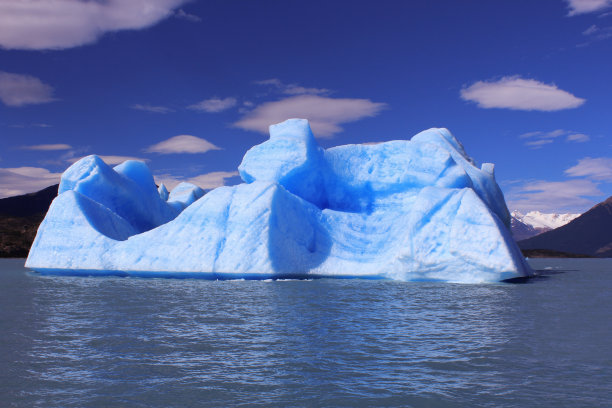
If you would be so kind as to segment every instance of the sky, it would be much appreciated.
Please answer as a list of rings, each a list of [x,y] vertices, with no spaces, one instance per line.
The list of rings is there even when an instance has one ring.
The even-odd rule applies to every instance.
[[[511,211],[583,212],[612,194],[612,0],[519,0],[335,1],[133,0],[0,0],[0,198],[36,191],[58,182],[62,172],[81,157],[95,153],[112,165],[132,158],[146,161],[157,181],[171,187],[186,180],[207,189],[241,182],[236,171],[246,150],[266,140],[268,125],[293,117],[308,118],[319,144],[326,148],[338,145],[406,139],[430,127],[448,127],[477,163],[495,162],[496,176]]]

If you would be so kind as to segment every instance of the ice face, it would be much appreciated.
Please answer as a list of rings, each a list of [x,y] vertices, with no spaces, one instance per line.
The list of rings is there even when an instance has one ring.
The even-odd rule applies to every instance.
[[[149,276],[197,276],[206,278],[353,277],[462,282],[490,282],[531,275],[531,271],[515,244],[507,227],[508,213],[503,196],[494,179],[493,165],[485,163],[478,169],[459,142],[445,129],[429,129],[408,140],[397,140],[375,145],[346,145],[323,150],[317,144],[306,120],[292,119],[270,127],[270,139],[247,152],[238,170],[245,183],[231,187],[220,187],[206,194],[196,186],[183,183],[168,193],[161,185],[158,192],[148,169],[141,162],[127,162],[112,169],[95,156],[82,159],[64,173],[59,193],[40,227],[26,264],[30,268],[41,271],[61,270],[84,273],[121,271],[126,274]]]
[[[161,183],[158,189],[158,194],[159,192],[160,197],[163,201],[167,201],[169,197],[169,193],[166,187],[163,183]]]
[[[73,191],[99,204],[123,219],[127,222],[138,232],[143,232],[154,228],[175,218],[179,211],[173,208],[161,199],[153,178],[147,166],[142,162],[130,160],[114,168],[110,168],[104,161],[95,155],[91,155],[80,160],[71,166],[62,176],[57,196],[69,191]]]
[[[182,182],[173,189],[170,193],[167,200],[171,206],[179,211],[181,211],[201,197],[205,194],[205,191],[199,187],[193,184],[185,182]]]

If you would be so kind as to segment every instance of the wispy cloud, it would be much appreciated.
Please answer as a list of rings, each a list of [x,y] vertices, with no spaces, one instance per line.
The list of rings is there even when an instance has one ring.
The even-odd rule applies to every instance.
[[[63,150],[67,150],[72,149],[72,146],[67,144],[39,144],[41,145],[22,146],[21,149],[26,150],[52,151]]]
[[[199,175],[194,177],[186,178],[175,177],[169,174],[158,175],[154,176],[157,184],[164,183],[169,190],[171,190],[181,182],[188,182],[196,185],[204,189],[211,189],[225,185],[233,178],[238,176],[238,171],[233,171],[229,172],[223,171],[217,171]]]
[[[599,190],[597,184],[588,179],[573,179],[575,180],[557,181],[550,181],[538,180],[519,183],[512,187],[506,195],[508,207],[513,210],[518,210],[524,212],[535,210],[546,212],[582,212],[591,207],[598,197],[602,196],[603,192]]]
[[[575,133],[567,135],[566,140],[566,141],[573,142],[582,143],[590,141],[590,137],[588,135],[581,133]]]
[[[128,160],[132,160],[148,162],[150,159],[131,156],[109,155],[98,155],[106,164],[111,165],[115,165],[120,164]],[[74,163],[86,156],[81,156],[79,157],[70,157],[65,160],[70,163]]]
[[[143,29],[173,15],[173,10],[185,3],[187,0],[130,0],[84,1],[80,0],[24,1],[5,1],[0,2],[0,47],[8,49],[42,50],[47,49],[65,49],[95,42],[106,32]]]
[[[612,6],[612,0],[566,0],[569,8],[568,16],[574,16],[580,14],[590,13],[602,11]]]
[[[143,151],[150,153],[170,154],[183,153],[204,153],[211,150],[221,150],[221,149],[205,139],[190,135],[178,135],[148,147]]]
[[[601,27],[595,24],[585,30],[582,34],[587,37],[587,41],[579,44],[578,43],[577,47],[584,47],[589,45],[594,42],[608,39],[612,38],[612,27],[610,26]]]
[[[174,110],[170,108],[162,106],[157,106],[146,104],[135,104],[131,106],[132,109],[149,112],[154,113],[164,114],[172,112],[174,112]]]
[[[528,141],[524,144],[534,149],[540,148],[548,144],[549,144],[553,143],[553,139],[541,139],[537,140],[534,140]]]
[[[572,179],[561,181],[529,180],[524,182],[518,181],[512,183],[511,187],[506,195],[508,207],[514,210],[525,211],[537,210],[548,212],[583,212],[602,199],[604,194],[599,187],[600,183],[612,182],[612,157],[602,157],[596,158],[586,157],[578,160],[577,164],[565,170],[564,174]]]
[[[185,20],[196,23],[202,21],[202,18],[196,15],[185,12],[183,9],[180,9],[173,15],[177,18]]]
[[[58,184],[62,173],[54,173],[45,168],[33,167],[19,167],[17,168],[0,168],[0,198],[24,194],[40,190],[54,184]]]
[[[551,139],[556,138],[565,134],[569,132],[568,131],[561,129],[557,129],[557,130],[546,132],[541,131],[537,131],[525,133],[520,135],[519,138],[523,139],[528,138],[542,138]]]
[[[225,185],[226,181],[231,178],[239,176],[237,171],[228,172],[222,171],[217,171],[200,175],[189,179],[189,183],[190,182],[199,186],[204,189],[210,189]]]
[[[519,135],[519,139],[527,139],[525,145],[535,149],[539,148],[552,143],[558,138],[564,136],[567,142],[572,142],[581,143],[589,141],[590,137],[585,134],[562,129],[558,129],[548,132],[538,131],[530,132]]]
[[[479,81],[460,91],[461,99],[474,102],[481,108],[501,108],[519,110],[557,111],[565,109],[576,108],[585,103],[585,99],[577,97],[570,93],[560,89],[555,84],[547,84],[531,79],[524,79],[517,76],[508,76],[496,81]]]
[[[333,98],[314,95],[298,95],[276,101],[263,103],[244,115],[241,119],[234,123],[234,126],[247,130],[255,131],[267,134],[269,125],[281,122],[290,118],[305,118],[309,120],[315,136],[320,137],[330,137],[342,131],[341,124],[352,122],[368,117],[375,116],[388,106],[384,103],[374,102],[368,99]]]
[[[216,113],[224,111],[233,107],[237,105],[237,99],[232,97],[222,98],[214,97],[189,106],[188,105],[188,110],[189,109],[211,113]]]
[[[578,164],[565,170],[565,174],[571,177],[583,177],[598,181],[608,182],[612,182],[612,158],[606,157],[594,158],[586,157],[578,160]]]
[[[9,125],[9,127],[14,128],[31,128],[35,127],[36,128],[49,128],[54,126],[49,124],[43,123],[32,123],[30,124],[17,124]]]
[[[6,106],[17,107],[34,104],[40,104],[52,102],[56,100],[53,96],[54,89],[49,85],[44,83],[39,79],[35,77],[27,75],[11,73],[0,71],[0,99]],[[0,27],[3,25],[0,21]]]
[[[303,94],[318,95],[329,94],[330,90],[324,88],[304,87],[294,83],[292,84],[285,84],[280,80],[276,78],[273,78],[264,80],[254,81],[255,84],[265,86],[269,86],[275,89],[281,93],[289,95],[299,95]]]

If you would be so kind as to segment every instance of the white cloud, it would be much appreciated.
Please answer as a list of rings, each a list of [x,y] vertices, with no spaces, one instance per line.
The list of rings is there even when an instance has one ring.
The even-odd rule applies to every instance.
[[[546,212],[582,212],[591,207],[597,199],[593,199],[603,195],[595,183],[589,180],[583,179],[577,179],[557,182],[539,180],[526,182],[512,187],[506,196],[508,207],[513,210],[518,210],[524,212],[535,210]]]
[[[517,110],[527,110],[554,111],[573,108],[583,105],[586,100],[575,96],[568,92],[560,89],[555,84],[545,84],[532,79],[524,79],[517,76],[508,76],[496,81],[479,81],[461,90],[461,98],[467,101],[476,102],[480,108],[501,108]]]
[[[308,94],[312,95],[319,94],[326,94],[330,92],[328,89],[322,88],[308,88],[292,84],[293,85],[288,85],[284,90],[283,88],[283,93],[291,95]]]
[[[187,181],[191,183],[199,186],[204,189],[210,189],[225,185],[226,180],[230,178],[238,176],[238,171],[227,172],[221,171],[212,172],[193,177]]]
[[[566,137],[566,141],[582,143],[587,142],[591,139],[588,135],[580,133],[573,133],[575,134],[570,134]]]
[[[28,193],[38,191],[54,184],[58,184],[62,173],[51,173],[48,169],[35,167],[21,167],[17,168],[0,168],[0,198],[9,197]]]
[[[375,116],[388,105],[364,99],[332,98],[314,95],[298,95],[276,101],[263,103],[243,116],[234,126],[247,130],[251,130],[267,134],[269,125],[281,122],[290,118],[305,118],[309,120],[315,137],[330,137],[337,133],[342,131],[341,124],[356,121],[363,118]]]
[[[566,142],[578,142],[580,143],[589,141],[591,139],[588,135],[562,129],[559,129],[547,132],[539,131],[530,132],[519,135],[519,139],[530,139],[524,143],[525,145],[535,149],[536,148],[540,148],[545,145],[553,143],[555,139],[565,135]]]
[[[612,0],[566,0],[567,3],[570,10],[568,15],[572,16],[580,14],[589,13],[595,12],[603,10],[612,6]]]
[[[174,112],[174,110],[167,107],[161,106],[155,106],[147,104],[135,104],[131,106],[132,109],[149,112],[156,113],[164,114],[172,112]]]
[[[597,158],[586,157],[578,161],[578,164],[565,170],[565,174],[572,177],[584,177],[599,181],[612,182],[612,158],[603,157]]]
[[[53,94],[54,89],[49,85],[44,83],[39,79],[35,77],[27,75],[17,74],[0,71],[0,99],[6,106],[18,107],[33,104],[41,104],[55,101]],[[0,21],[0,32],[2,29],[2,24]]]
[[[284,94],[291,95],[296,95],[307,94],[314,95],[327,94],[331,91],[325,88],[304,87],[297,84],[285,84],[280,80],[276,78],[270,78],[272,79],[261,80],[253,82],[258,85],[269,86],[276,88],[279,91]]]
[[[144,152],[165,154],[184,153],[204,153],[211,150],[222,150],[207,140],[190,135],[178,135],[171,138],[153,145],[145,149]]]
[[[230,179],[239,175],[237,171],[228,172],[222,171],[216,171],[189,178],[178,178],[168,174],[160,175],[155,176],[155,180],[158,185],[162,183],[170,190],[172,189],[181,182],[188,182],[199,186],[204,189],[212,189],[224,185]]]
[[[548,144],[553,143],[553,139],[540,139],[536,140],[532,140],[525,143],[525,145],[530,147],[534,149],[540,148]]]
[[[590,35],[591,35],[599,31],[599,29],[597,25],[592,25],[584,31],[583,32],[582,34],[587,36]]]
[[[67,144],[39,144],[41,145],[22,146],[21,149],[28,150],[52,151],[61,150],[67,150],[72,149],[72,146],[71,146]]]
[[[52,125],[44,123],[33,123],[29,124],[17,124],[9,125],[9,127],[14,128],[27,128],[31,127],[44,128],[48,128],[53,127]]]
[[[181,19],[186,20],[192,22],[201,22],[202,18],[196,15],[191,14],[187,13],[182,9],[180,9],[175,13],[175,17]]]
[[[538,131],[525,133],[519,136],[519,138],[548,138],[553,139],[551,138],[556,138],[565,134],[569,132],[567,131],[562,129],[558,129],[553,131],[547,132]]]
[[[92,43],[107,32],[142,29],[151,26],[173,14],[173,10],[183,4],[186,0],[116,0],[94,1],[72,0],[0,0],[0,47],[11,49],[41,50],[46,49],[64,49]]]
[[[598,188],[598,183],[607,182],[612,182],[612,158],[608,157],[593,158],[587,157],[579,160],[577,164],[564,171],[567,176],[577,178],[564,181],[555,182],[540,180],[513,183],[512,187],[506,196],[508,207],[514,210],[525,211],[537,210],[547,212],[583,212],[602,199],[604,193]]]
[[[123,163],[124,161],[131,160],[142,161],[146,162],[150,160],[149,159],[130,156],[108,155],[98,155],[106,164],[111,165],[115,165]],[[66,161],[70,163],[74,163],[86,156],[81,156],[79,157],[75,157],[67,158]]]
[[[588,41],[578,44],[577,47],[585,47],[590,45],[594,42],[608,39],[612,38],[612,26],[602,27],[596,25],[592,25],[581,33],[588,38]]]
[[[229,97],[222,99],[215,97],[210,99],[204,100],[198,103],[188,106],[188,109],[196,110],[211,113],[217,113],[231,108],[237,105],[237,98]]]
[[[269,78],[271,79],[259,80],[252,82],[258,85],[280,87],[281,87],[283,82],[276,78]]]

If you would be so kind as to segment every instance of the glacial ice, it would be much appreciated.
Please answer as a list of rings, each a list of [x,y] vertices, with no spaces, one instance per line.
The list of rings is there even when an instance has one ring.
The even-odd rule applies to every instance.
[[[146,276],[197,277],[216,279],[247,278],[262,279],[279,278],[342,277],[381,278],[413,281],[428,280],[473,283],[499,281],[533,274],[514,242],[509,229],[510,218],[502,193],[495,180],[493,164],[485,163],[479,169],[447,129],[428,129],[409,140],[398,140],[372,145],[349,145],[323,149],[318,146],[306,120],[292,119],[270,127],[270,139],[248,151],[238,169],[245,184],[220,187],[205,194],[199,187],[184,182],[169,192],[163,184],[158,189],[149,170],[143,162],[129,161],[110,169],[98,156],[89,156],[72,165],[63,175],[59,191],[39,229],[26,263],[27,267],[44,273],[107,274]]]

